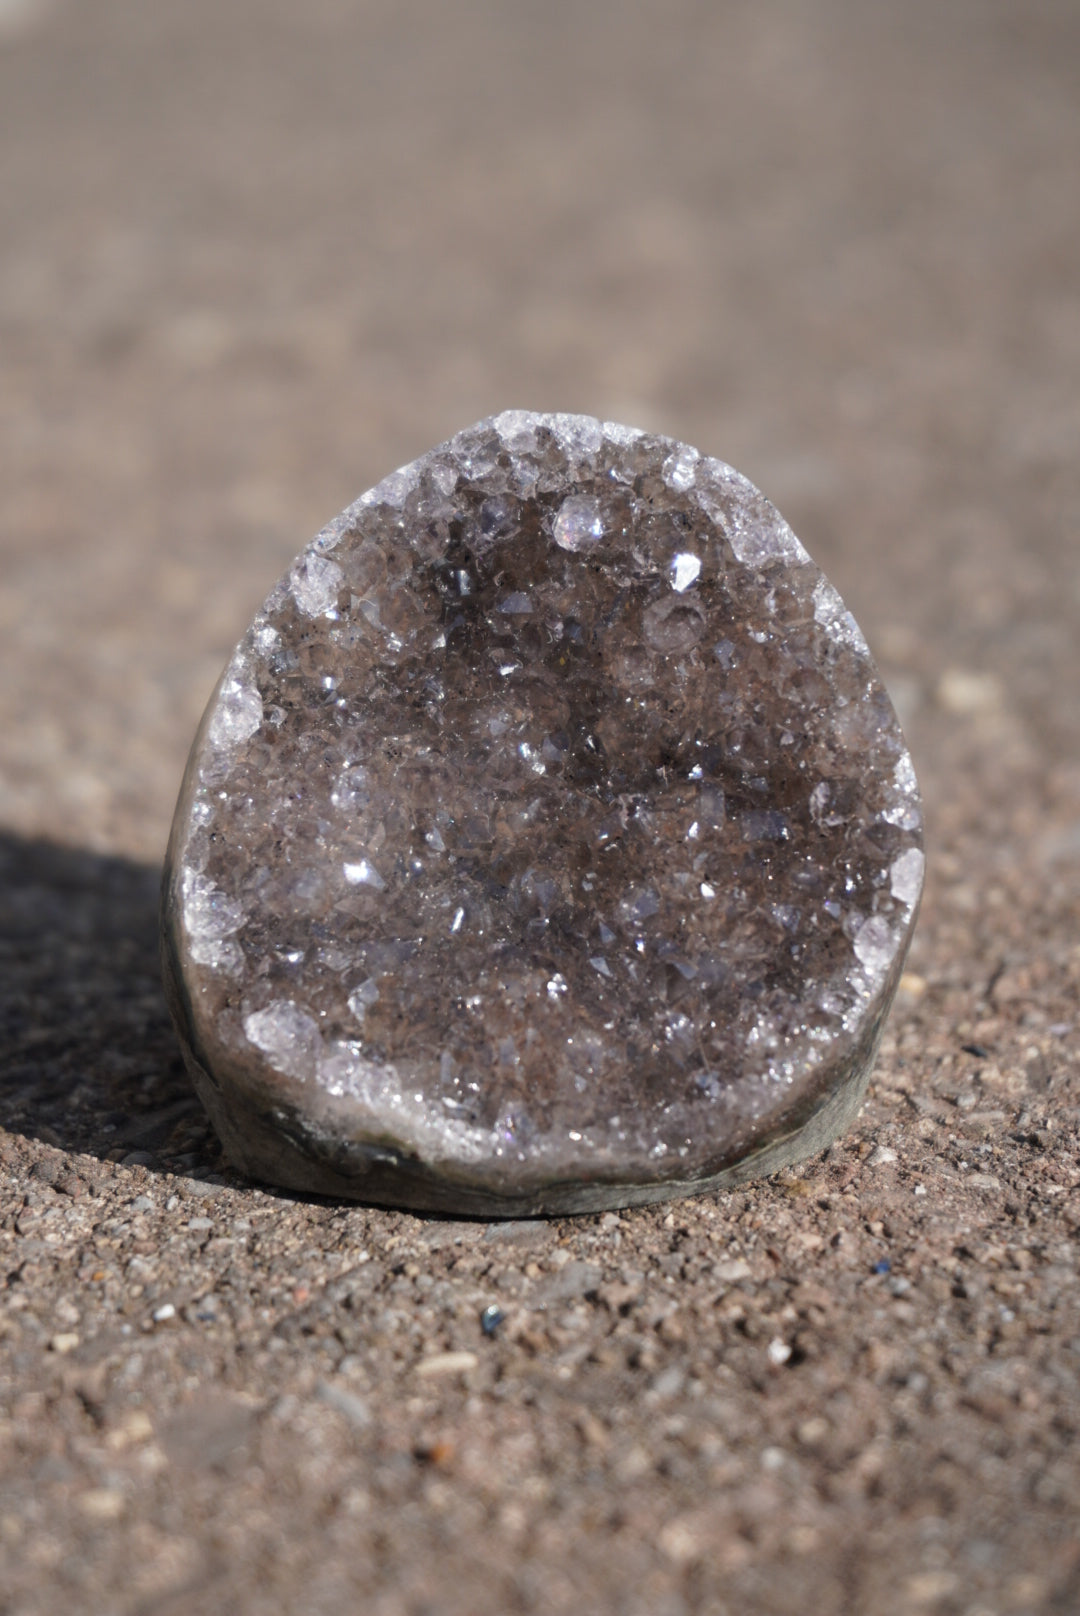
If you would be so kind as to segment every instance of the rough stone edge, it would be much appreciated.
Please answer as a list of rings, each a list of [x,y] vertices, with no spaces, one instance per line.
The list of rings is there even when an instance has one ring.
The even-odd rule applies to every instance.
[[[257,1095],[235,1080],[226,1089],[211,1073],[210,1064],[197,1045],[191,1004],[179,968],[174,928],[178,921],[174,905],[163,906],[162,951],[166,993],[188,1071],[230,1162],[247,1177],[296,1191],[416,1211],[485,1218],[568,1215],[620,1209],[738,1187],[819,1153],[850,1126],[862,1103],[918,914],[913,913],[905,946],[899,951],[883,988],[879,1012],[839,1067],[817,1072],[815,1088],[775,1121],[772,1138],[743,1155],[720,1160],[715,1171],[684,1178],[659,1176],[653,1181],[625,1181],[614,1175],[589,1180],[540,1182],[519,1194],[502,1194],[386,1144],[344,1140],[312,1127],[291,1107],[261,1103]],[[167,894],[171,871],[167,861],[163,887]]]

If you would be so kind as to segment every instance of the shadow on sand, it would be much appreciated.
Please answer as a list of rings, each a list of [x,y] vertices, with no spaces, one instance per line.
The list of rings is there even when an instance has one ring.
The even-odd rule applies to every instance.
[[[149,1168],[198,1173],[219,1165],[219,1149],[185,1073],[161,988],[157,936],[159,869],[126,860],[19,838],[0,834],[0,1124],[10,1132],[104,1159],[137,1161]]]

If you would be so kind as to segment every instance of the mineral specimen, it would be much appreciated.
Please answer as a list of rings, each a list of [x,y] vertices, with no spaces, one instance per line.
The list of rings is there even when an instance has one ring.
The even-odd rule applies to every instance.
[[[163,929],[168,992],[190,1070],[230,1157],[248,1173],[286,1186],[420,1208],[498,1215],[596,1209],[666,1198],[767,1173],[824,1146],[855,1113],[910,937],[922,884],[921,820],[915,772],[858,625],[775,508],[733,468],[674,441],[585,417],[509,412],[468,429],[367,492],[312,541],[272,592],[230,660],[197,736],[176,813],[165,878]]]

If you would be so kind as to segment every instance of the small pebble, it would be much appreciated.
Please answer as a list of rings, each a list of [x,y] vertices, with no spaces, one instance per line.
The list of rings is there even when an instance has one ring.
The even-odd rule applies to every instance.
[[[659,1373],[654,1379],[650,1389],[659,1398],[665,1399],[674,1397],[679,1395],[683,1389],[686,1379],[685,1372],[675,1364]]]
[[[936,692],[937,703],[945,712],[957,717],[967,717],[999,710],[1004,702],[1004,692],[1000,682],[994,675],[971,670],[955,668],[947,670],[941,677]]]
[[[495,1304],[491,1304],[483,1309],[480,1315],[481,1328],[485,1336],[491,1337],[495,1335],[499,1327],[504,1321],[506,1316],[502,1309]]]
[[[175,1317],[176,1311],[175,1306],[169,1302],[159,1307],[153,1312],[152,1316],[154,1323],[161,1323],[166,1322]]]
[[[370,1423],[371,1417],[368,1405],[364,1400],[344,1388],[324,1380],[320,1383],[316,1394],[320,1401],[333,1408],[359,1427],[364,1427]]]
[[[455,1450],[453,1444],[445,1438],[428,1443],[419,1444],[415,1451],[415,1457],[422,1462],[437,1466],[447,1466],[452,1462]]]
[[[477,1367],[479,1361],[476,1355],[469,1351],[451,1351],[437,1354],[422,1360],[416,1367],[416,1374],[420,1377],[427,1378],[450,1374],[467,1372]]]
[[[713,1266],[712,1275],[714,1279],[722,1283],[733,1283],[750,1276],[752,1272],[751,1265],[742,1257],[723,1259]]]
[[[822,1443],[829,1433],[829,1424],[822,1416],[813,1416],[799,1424],[796,1434],[801,1445],[808,1447],[814,1447]]]
[[[787,1364],[792,1354],[792,1349],[782,1338],[776,1337],[768,1344],[767,1353],[770,1362],[777,1367]]]

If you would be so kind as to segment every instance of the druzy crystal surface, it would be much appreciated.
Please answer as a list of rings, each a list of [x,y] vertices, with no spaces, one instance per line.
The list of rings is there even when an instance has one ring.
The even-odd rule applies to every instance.
[[[914,771],[892,708],[855,621],[777,511],[734,469],[674,441],[585,417],[509,412],[465,431],[365,493],[312,542],[270,594],[230,661],[197,736],[174,822],[162,906],[167,985],[190,1069],[230,1155],[249,1173],[290,1186],[412,1206],[489,1213],[588,1209],[657,1199],[766,1172],[824,1145],[856,1110],[910,935],[922,885],[921,817]]]

